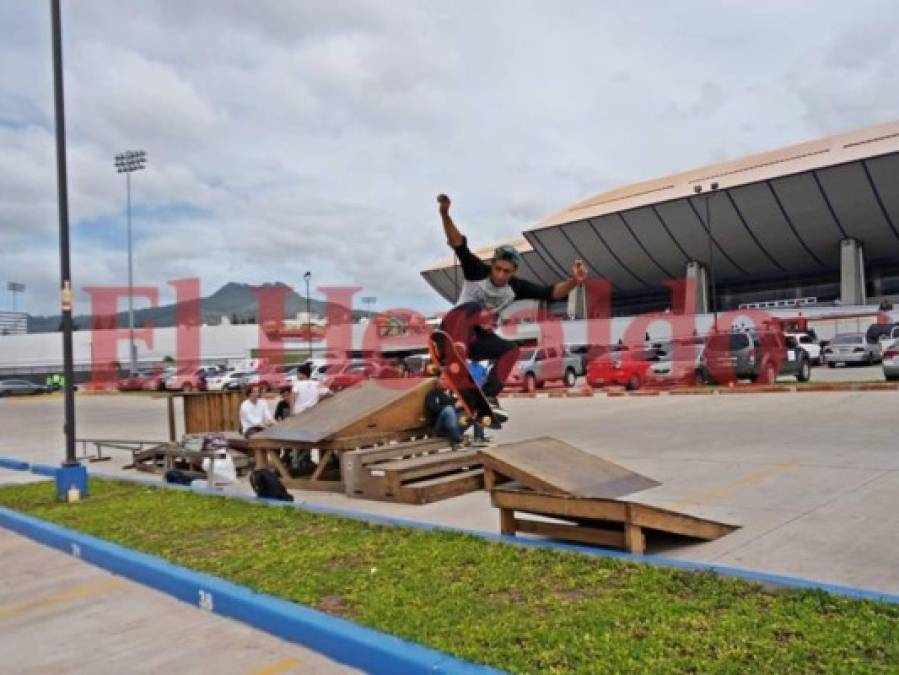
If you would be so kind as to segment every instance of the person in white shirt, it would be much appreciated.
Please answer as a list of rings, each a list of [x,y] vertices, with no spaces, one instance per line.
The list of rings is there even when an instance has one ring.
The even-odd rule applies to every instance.
[[[266,401],[258,399],[260,391],[258,385],[252,385],[248,392],[248,398],[240,405],[240,415],[241,431],[245,437],[249,437],[274,423],[273,417]]]
[[[300,413],[315,406],[323,395],[327,395],[328,391],[322,389],[319,383],[309,379],[305,372],[299,371],[296,376],[296,381],[292,388],[293,401],[292,408],[292,414],[295,415]]]

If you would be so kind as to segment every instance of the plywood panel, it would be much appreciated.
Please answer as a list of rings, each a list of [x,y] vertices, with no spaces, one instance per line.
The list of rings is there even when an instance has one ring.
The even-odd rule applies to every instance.
[[[552,437],[541,437],[525,441],[506,444],[482,450],[480,454],[485,467],[519,482],[530,489],[563,495],[597,498],[614,498],[660,485],[657,481],[586,452],[576,447]]]
[[[313,408],[291,417],[253,436],[253,443],[270,447],[277,443],[315,443],[340,436],[360,437],[423,428],[426,424],[424,401],[427,394],[434,386],[434,378],[410,378],[396,381],[386,380],[369,380],[322,401]]]

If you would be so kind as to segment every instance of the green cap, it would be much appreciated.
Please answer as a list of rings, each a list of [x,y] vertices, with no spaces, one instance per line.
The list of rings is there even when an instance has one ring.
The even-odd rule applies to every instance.
[[[498,247],[494,250],[493,259],[496,260],[505,260],[514,264],[516,268],[520,268],[522,261],[521,255],[513,246],[506,244]]]

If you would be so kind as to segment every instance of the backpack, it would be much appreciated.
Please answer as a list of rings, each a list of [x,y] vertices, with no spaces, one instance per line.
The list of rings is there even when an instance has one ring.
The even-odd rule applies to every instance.
[[[251,486],[258,498],[271,499],[281,501],[294,501],[294,497],[288,493],[277,474],[271,468],[262,468],[252,471],[249,477]]]
[[[183,471],[176,469],[171,469],[165,472],[164,477],[165,482],[171,484],[186,485],[190,485],[193,479]]]

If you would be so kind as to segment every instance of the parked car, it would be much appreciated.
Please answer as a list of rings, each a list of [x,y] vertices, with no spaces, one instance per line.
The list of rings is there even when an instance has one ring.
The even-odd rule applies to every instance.
[[[840,364],[864,364],[869,365],[881,361],[882,355],[880,343],[867,341],[866,333],[844,333],[835,335],[824,351],[825,359],[829,368],[833,368]]]
[[[754,382],[770,383],[775,381],[785,356],[785,347],[782,333],[772,331],[759,334],[748,331],[711,333],[707,338],[704,355],[705,376],[708,381],[724,385],[744,378]]]
[[[653,378],[649,372],[653,363],[658,362],[661,358],[660,352],[655,349],[627,349],[612,351],[601,357],[594,360],[589,364],[586,375],[587,383],[592,387],[599,388],[611,385],[623,386],[630,390],[636,390],[642,387],[644,383]]]
[[[206,390],[206,377],[207,369],[203,367],[188,371],[179,371],[165,380],[165,389],[171,391],[181,391],[186,392]]]
[[[884,375],[887,381],[893,381],[899,380],[899,338],[886,345],[882,357],[882,366]]]
[[[118,380],[116,388],[120,391],[142,391],[149,380],[156,378],[162,371],[159,369],[136,371],[133,375],[129,375]]]
[[[0,380],[0,396],[31,395],[49,393],[49,388],[44,385],[31,382],[26,380],[14,379],[9,379],[5,380]]]
[[[653,384],[666,386],[681,385],[702,385],[708,383],[704,359],[705,337],[690,337],[671,341],[653,344],[653,348],[659,355],[659,359],[651,363],[647,376],[647,381]]]
[[[325,387],[335,393],[369,379],[383,379],[399,377],[399,372],[393,365],[371,361],[354,361],[344,363],[344,365],[335,371],[331,371],[321,381]]]
[[[578,374],[582,372],[582,358],[562,348],[554,347],[536,347],[526,349],[522,351],[506,382],[506,386],[522,386],[528,393],[544,386],[548,381],[561,380],[567,388],[575,385]]]
[[[821,363],[821,357],[822,347],[813,331],[808,332],[786,333],[785,336],[794,338],[797,342],[799,346],[808,356],[811,364],[818,365]]]
[[[797,339],[790,335],[785,335],[786,351],[786,358],[783,362],[780,370],[779,375],[783,375],[794,376],[798,382],[806,382],[810,379],[811,373],[811,359],[808,353]]]
[[[245,371],[227,370],[213,375],[207,375],[206,380],[206,386],[208,391],[223,391],[242,388]]]
[[[142,387],[144,391],[161,391],[165,389],[165,383],[168,378],[176,374],[177,370],[173,368],[164,368],[166,369],[156,372],[154,375],[146,377]]]
[[[899,338],[899,323],[875,323],[868,327],[865,333],[867,341],[873,343],[877,342],[883,347],[886,343],[890,343]]]

